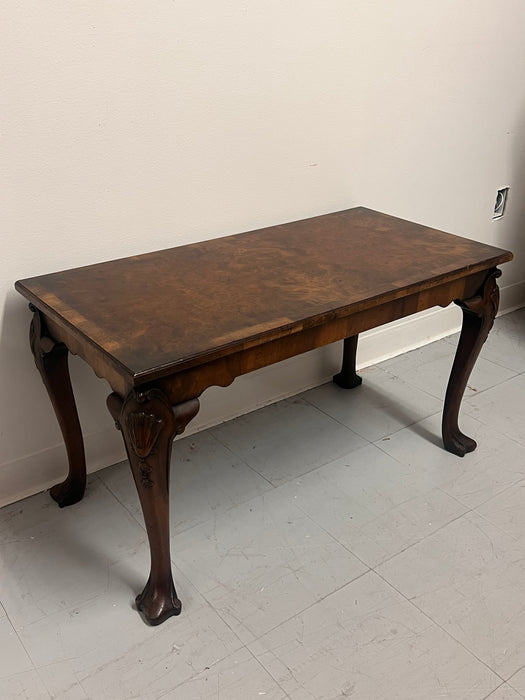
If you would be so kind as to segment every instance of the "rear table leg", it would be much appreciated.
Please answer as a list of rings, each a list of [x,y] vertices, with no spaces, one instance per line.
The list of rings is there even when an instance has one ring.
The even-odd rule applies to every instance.
[[[333,378],[334,383],[343,388],[350,389],[358,386],[362,383],[362,379],[356,372],[356,356],[358,340],[358,334],[345,339],[344,342],[342,368],[340,373],[336,374]]]
[[[34,306],[29,305],[34,314],[30,330],[30,342],[36,365],[40,373],[47,390],[58,420],[66,448],[69,462],[69,473],[65,481],[51,488],[50,494],[60,507],[71,505],[81,500],[85,492],[86,480],[86,467],[83,440],[68,369],[68,351],[65,345],[52,339],[47,330],[43,316]]]
[[[150,625],[159,625],[171,616],[181,613],[181,603],[177,596],[171,572],[169,520],[169,473],[172,442],[175,436],[183,432],[187,424],[198,412],[200,401],[193,399],[173,407],[159,388],[131,390],[123,401],[115,392],[108,397],[108,408],[123,436],[127,453],[144,516],[150,546],[151,566],[150,574],[143,592],[136,597],[137,608]]]
[[[461,333],[450,377],[447,388],[443,412],[442,431],[444,446],[447,451],[462,457],[467,453],[473,451],[477,445],[475,441],[461,432],[458,425],[458,417],[461,402],[467,382],[483,344],[493,324],[499,306],[499,290],[495,280],[501,275],[501,270],[493,269],[489,273],[476,296],[470,299],[455,301],[463,310],[463,321]]]

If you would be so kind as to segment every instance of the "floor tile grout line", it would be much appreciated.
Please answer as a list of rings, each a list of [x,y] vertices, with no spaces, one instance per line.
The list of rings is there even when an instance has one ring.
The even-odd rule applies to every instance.
[[[247,646],[254,644],[268,634],[269,634],[282,625],[287,623],[300,615],[302,615],[306,612],[325,600],[366,575],[372,573],[372,571],[369,567],[367,570],[347,581],[343,584],[337,587],[332,591],[323,595],[302,609],[289,616],[289,617],[283,620],[248,642],[243,643]],[[220,610],[215,611],[220,615]]]
[[[381,447],[380,443],[395,436],[403,430],[405,430],[425,421],[427,421],[437,416],[442,416],[442,409],[431,414],[430,415],[400,429],[388,435],[382,437],[371,443],[379,449],[385,454],[393,459],[403,466],[411,466],[397,458],[390,454],[385,450]]]
[[[270,669],[267,669],[261,661],[246,644],[245,647],[252,657],[257,663],[274,681],[280,689],[284,694],[284,698],[281,700],[292,700],[288,694],[285,690],[281,685],[279,681],[272,673]],[[254,642],[250,642],[251,645]]]
[[[517,376],[522,373],[520,370],[516,370],[516,368],[505,365],[492,358],[490,359],[484,356],[483,352],[483,348],[479,356],[480,358],[485,360],[491,362],[501,368],[506,369],[509,371],[515,372]],[[487,340],[490,340],[491,336],[490,332]]]
[[[230,629],[238,641],[238,646],[236,646],[230,651],[218,659],[216,659],[210,668],[220,663],[232,655],[237,653],[246,646],[233,631]],[[57,663],[66,663],[78,659],[78,656],[72,656],[61,659],[59,662],[54,661],[34,667],[40,678],[40,672],[45,669],[53,666]],[[168,692],[181,686],[207,669],[203,669],[200,671],[196,671],[194,675],[178,684],[168,691]],[[77,671],[72,671],[75,678],[75,682],[79,684],[85,692],[82,682]],[[42,679],[43,684],[47,687],[46,682]],[[208,602],[206,600],[207,607],[211,607]],[[51,691],[48,691],[51,696]],[[216,611],[212,608],[216,612]]]
[[[504,680],[504,682],[497,686],[496,688],[489,692],[490,693],[480,700],[490,700],[491,696],[502,688],[508,684]]]
[[[523,697],[523,695],[512,686],[511,683],[512,678],[513,678],[525,668],[525,664],[522,666],[513,673],[505,682],[521,697]]]
[[[520,375],[515,373],[514,375],[490,385],[482,389],[473,389],[468,383],[466,388],[470,388],[473,393],[471,394],[463,395],[461,399],[461,406],[463,406],[463,402],[469,403],[478,396],[482,396],[487,392],[499,386],[508,381],[515,379],[515,378]],[[439,397],[411,383],[407,380],[403,380],[412,387],[420,391],[425,392],[429,396],[444,403],[446,388],[442,395]],[[391,375],[395,377],[397,375]],[[424,418],[420,420],[426,420]],[[420,422],[419,420],[414,422]]]
[[[280,486],[275,486],[265,479],[271,488],[264,492],[252,495],[244,500],[238,501],[224,509],[220,514],[225,514],[235,508],[246,504],[255,499],[260,498],[276,491]],[[178,532],[170,532],[170,540],[184,533],[188,533],[195,528],[204,526],[214,520],[214,515],[210,515],[210,517],[194,524]],[[110,486],[101,480],[105,487],[115,498],[118,502],[139,525],[146,533],[146,528],[135,515],[118,497],[112,490]],[[171,558],[172,564],[177,565],[172,553]],[[249,468],[256,473],[248,464],[241,461]],[[132,479],[131,471],[130,478]]]
[[[388,370],[382,370],[387,373],[392,377],[406,384],[410,387],[417,390],[438,401],[444,402],[445,395],[446,391],[446,386],[441,396],[436,396],[436,395],[421,387],[417,386],[408,380],[395,373]],[[429,363],[422,363],[421,367]],[[451,364],[451,370],[452,368],[452,362]],[[419,422],[418,420],[414,422]]]
[[[108,491],[144,531],[146,531],[144,524],[140,522],[140,521],[132,510],[126,505],[103,479],[100,479],[101,482]],[[243,500],[234,503],[221,512],[226,513],[238,506],[244,505],[253,499],[261,497],[267,493],[271,493],[279,487],[273,485],[268,480],[263,478],[272,488],[262,493],[253,495]],[[170,539],[190,530],[208,523],[214,519],[213,515],[201,522],[198,522],[176,533],[170,532]],[[128,463],[129,475],[132,482],[134,480]],[[255,471],[247,464],[241,459],[243,462],[251,471]],[[137,499],[140,507],[140,502],[137,495]],[[124,464],[125,461],[117,464]],[[142,513],[142,508],[140,512]]]
[[[297,474],[289,478],[278,484],[274,484],[265,477],[253,467],[240,455],[230,446],[225,444],[217,438],[221,444],[232,452],[237,457],[243,461],[250,469],[270,483],[275,490],[291,482],[295,479],[300,478],[330,464],[335,461],[353,453],[366,446],[364,445],[354,448],[340,457],[336,457],[313,467],[304,473]],[[369,444],[374,444],[367,439],[363,437],[350,428],[312,404],[305,399],[304,401],[310,405],[313,408],[330,418],[344,428]]]
[[[466,509],[464,514],[473,511],[476,506],[472,506],[469,504],[462,502],[457,496],[453,494],[449,494],[443,487],[447,484],[438,485],[433,487],[441,492],[449,498],[456,502],[461,507]]]
[[[289,480],[272,488],[272,489],[259,494],[255,494],[246,499],[241,502],[235,503],[219,513],[201,522],[196,523],[190,527],[182,531],[170,536],[175,537],[184,533],[188,533],[195,528],[202,527],[234,509],[241,506],[245,506],[252,501],[256,501],[272,494],[278,494],[279,490],[291,484],[295,479],[299,479],[312,473],[318,469],[322,469],[330,465],[331,461],[326,464],[315,468],[309,472],[293,477]],[[292,504],[317,527],[325,532],[336,543],[345,546],[336,538],[321,525],[297,503]],[[341,458],[335,458],[334,462]],[[344,548],[349,551],[347,547]]]
[[[525,478],[510,485],[487,500],[473,508],[470,512],[475,513],[479,517],[496,529],[505,536],[510,538],[516,542],[519,542],[519,538],[511,534],[503,529],[495,523],[488,517],[482,513],[478,512],[478,508],[488,503],[492,500],[501,496],[508,491],[515,488],[521,484],[521,482],[525,481]],[[520,488],[524,488],[521,485]]]
[[[9,675],[0,678],[0,685],[5,682],[19,678],[23,678],[26,674],[31,673],[36,673],[44,686],[46,690],[47,695],[45,699],[39,698],[37,700],[55,700],[48,690],[46,684],[42,680],[39,673],[38,674],[39,668],[35,666],[33,669],[29,669],[25,671],[19,671]],[[16,698],[29,697],[25,696],[17,695]],[[11,700],[11,698],[7,699]],[[33,698],[30,699],[33,700]]]
[[[500,430],[495,428],[492,424],[484,421],[480,418],[466,411],[467,416],[472,419],[475,420],[483,426],[491,429],[496,432],[506,440],[512,442],[521,446],[525,446],[525,439],[521,440],[512,435],[504,433]],[[517,378],[514,376],[511,381]],[[516,376],[521,376],[520,374]]]
[[[446,496],[457,502],[461,507],[468,508],[463,513],[459,514],[437,528],[420,539],[412,543],[398,552],[390,556],[373,566],[366,562],[345,543],[340,540],[328,530],[309,513],[299,503],[295,504],[309,519],[313,521],[315,525],[321,529],[337,543],[357,559],[370,571],[375,571],[375,568],[389,561],[394,557],[402,553],[411,547],[423,541],[428,537],[435,534],[456,520],[473,511],[452,496],[443,491]],[[393,510],[400,505],[407,503],[413,499],[409,498],[407,500],[397,504],[388,510]],[[426,492],[422,492],[418,495],[424,496]],[[442,491],[438,486],[434,488]],[[396,460],[400,465],[404,464]]]
[[[525,480],[525,470],[522,476],[513,482],[502,486],[501,490],[493,492],[486,498],[474,506],[471,506],[461,500],[458,496],[448,493],[445,489],[446,483],[436,487],[443,491],[448,496],[455,499],[457,501],[462,505],[474,511],[487,503],[493,499],[500,496],[508,490],[515,487],[523,481]],[[492,430],[502,439],[507,439],[507,437],[492,427]],[[517,446],[524,447],[521,443],[511,440]]]
[[[371,440],[360,433],[355,429],[347,425],[324,409],[318,406],[308,399],[303,399],[313,407],[323,413],[328,417],[332,419],[358,436],[371,444],[375,444],[375,442],[392,436],[401,430],[409,427],[429,418],[437,413],[441,411],[434,412],[421,418],[418,418],[396,430]],[[396,375],[390,373],[386,370],[381,369],[377,364],[377,367],[387,374],[389,374],[391,378],[398,379],[409,386],[411,388],[426,394],[427,396],[443,403],[443,399],[438,398],[427,392],[405,381]],[[314,389],[331,384],[328,382],[313,388]],[[360,385],[353,388],[357,389],[364,385]]]
[[[287,485],[293,481],[293,479],[299,478],[313,472],[307,472],[289,480],[262,493],[253,495],[245,500],[233,504],[220,513],[219,515],[225,514],[237,507],[250,503],[250,501],[259,499],[276,492],[282,487]],[[351,554],[370,570],[371,567],[364,562],[343,543],[341,542],[321,525],[308,513],[298,504],[294,504],[296,508],[302,512],[312,523],[330,537],[334,543],[342,547]],[[135,521],[145,533],[145,528],[136,517],[132,511],[121,501],[106,483],[101,480],[104,486],[117,501]],[[215,519],[213,515],[202,522],[196,523],[187,528],[176,533],[170,534],[170,540],[174,537],[190,532],[196,528],[202,527],[210,523]],[[176,554],[172,552],[170,558],[173,565],[179,569],[176,558]],[[315,468],[312,471],[328,466],[330,462]],[[185,573],[184,575],[194,587],[195,585]]]
[[[501,386],[504,384],[512,382],[522,376],[523,372],[519,372],[515,370],[507,370],[514,372],[513,375],[501,381],[497,382],[493,385],[484,389],[478,390],[474,394],[464,397],[466,401],[470,402],[474,399],[479,395],[482,395],[489,391]],[[486,361],[489,361],[484,358],[480,358]]]
[[[12,621],[10,617],[8,612],[2,604],[5,611],[6,615],[5,615],[12,629],[25,652],[33,668],[32,670],[36,671],[37,669],[36,665],[33,658],[30,653],[23,641],[18,631]]]
[[[509,441],[524,448],[525,444],[525,440],[521,441],[517,439],[512,435],[506,434],[502,432],[491,424],[485,422],[478,417],[462,410],[459,417],[462,418],[466,416],[470,419],[478,423],[483,427],[488,428],[506,441]],[[406,428],[401,428],[391,434],[378,439],[372,443],[388,455],[402,464],[409,465],[390,454],[381,447],[380,443],[396,435]],[[436,417],[437,416],[442,416],[442,409],[406,427],[409,428],[413,426]],[[439,447],[444,450],[441,433],[439,435],[440,444],[434,443]],[[469,399],[476,398],[473,396],[464,398],[466,399],[460,403],[463,410],[464,405],[464,401],[468,403]],[[507,380],[514,381],[519,374]],[[496,385],[486,390],[494,389]]]
[[[185,574],[183,574],[195,589],[203,600],[206,606],[215,613],[228,628],[235,638],[238,643],[234,648],[216,660],[209,668],[212,668],[234,654],[245,648],[251,655],[251,651],[247,647],[246,643],[236,634],[227,621],[222,618],[214,607],[198,590]],[[166,693],[157,698],[165,697],[170,692],[180,687],[189,681],[194,679],[206,669],[200,671],[196,671],[194,675],[169,689]],[[53,697],[46,684],[39,673],[41,670],[54,665],[56,662],[51,663],[38,666],[35,665],[31,658],[35,670],[38,674],[51,697]],[[81,681],[76,672],[74,672],[75,680],[85,692]],[[67,657],[64,661],[70,661],[78,657]],[[87,693],[84,694],[88,697]]]
[[[310,400],[304,397],[301,399],[313,408],[332,420],[342,427],[349,431],[358,437],[372,444],[372,441],[358,432],[353,428],[344,423],[338,418],[319,406],[318,406]],[[352,389],[343,389],[339,387],[333,382],[327,381],[307,391],[313,391],[324,386],[331,386],[334,388],[334,392],[347,391],[352,391]],[[352,388],[357,390],[362,384]]]
[[[46,690],[49,696],[49,699],[52,700],[57,697],[53,691],[49,687],[44,676],[41,674],[42,670],[54,664],[46,664],[41,666],[36,666],[35,670],[39,678]],[[78,678],[76,673],[72,672],[76,683],[81,688],[86,700],[88,700],[89,697],[82,683]]]
[[[476,659],[492,673],[496,675],[504,684],[506,681],[499,673],[493,669],[484,661],[477,656],[477,654],[467,647],[464,643],[457,639],[446,629],[421,608],[411,599],[405,595],[395,586],[377,571],[373,570],[375,574],[384,581],[385,585],[386,584],[400,595],[411,605],[422,614],[434,625],[441,629],[444,633],[458,644],[473,657]],[[490,692],[492,693],[498,688],[495,688]]]
[[[213,432],[213,428],[209,429],[211,437],[220,445],[229,452],[236,458],[240,460],[243,464],[256,474],[266,481],[273,489],[277,488],[272,482],[250,465],[244,457],[233,450],[230,446],[226,444],[217,436]]]
[[[525,373],[525,370],[518,370],[514,367],[510,367],[492,358],[490,359],[484,356],[483,347],[477,359],[482,359],[501,368],[514,373],[513,376],[499,382],[485,389],[479,390],[472,396],[464,397],[467,399],[471,398],[505,382]],[[384,363],[379,363],[373,366],[381,369],[384,371],[418,389],[439,400],[444,400],[444,392],[442,397],[437,397],[433,394],[431,394],[424,389],[417,387],[408,380],[403,378],[392,371],[391,371],[380,366]],[[431,342],[440,342],[441,340],[446,342],[454,348],[453,355],[451,362],[451,370],[452,368],[452,364],[455,358],[455,354],[457,349],[457,343],[452,342],[450,339],[455,333]],[[426,348],[430,343],[397,356],[398,357],[408,355],[412,352]],[[396,358],[394,358],[382,362],[388,362]],[[491,337],[490,332],[489,334],[489,340]],[[423,363],[421,366],[429,363]]]
[[[311,516],[300,504],[296,504],[296,507],[300,509],[312,522],[329,536],[334,542],[342,547],[366,567],[367,569],[366,573],[372,570],[372,567],[363,560],[355,553],[344,543],[338,539],[330,532],[320,523]]]
[[[475,421],[484,427],[488,427],[505,441],[509,441],[521,447],[525,447],[525,441],[521,442],[512,436],[506,435],[492,426],[485,423],[478,418],[467,413],[468,418]],[[403,461],[391,454],[381,446],[381,442],[385,441],[386,438],[391,438],[406,428],[402,428],[389,436],[383,437],[372,443],[375,446],[388,456],[404,466],[410,466],[408,463]],[[491,495],[487,500],[473,507],[468,506],[455,496],[444,490],[443,486],[437,486],[434,488],[439,488],[450,497],[458,501],[461,505],[466,506],[471,510],[481,505],[489,500],[497,494]],[[429,420],[441,415],[443,411],[439,411],[411,425]],[[443,444],[437,446],[444,450]],[[504,490],[511,487],[513,483],[503,489]],[[514,485],[522,480],[520,478]],[[406,426],[407,429],[412,426]],[[442,440],[440,435],[440,440]],[[524,476],[525,479],[525,471]]]
[[[417,545],[424,541],[428,538],[435,535],[443,529],[447,527],[458,520],[472,513],[473,509],[469,509],[463,513],[459,514],[440,526],[435,530],[427,535],[426,535],[419,540],[408,545],[402,549],[398,552],[388,557],[382,561],[374,567],[371,567],[371,570],[377,573],[376,569],[383,565]]]
[[[353,428],[351,428],[340,420],[331,414],[326,410],[316,405],[307,399],[303,399],[306,401],[314,408],[318,410],[322,413],[336,422],[341,426],[345,428],[370,444],[374,444],[376,440],[371,440],[363,435]],[[392,433],[389,433],[376,439],[381,440],[385,438],[393,435],[399,431],[416,423],[420,421],[418,420],[414,421],[414,422],[402,427]],[[326,464],[322,464],[324,465],[319,466],[326,466]]]
[[[114,493],[110,486],[100,477],[100,481],[106,489],[124,509],[140,527],[146,533],[146,529],[144,524],[140,522],[140,521],[133,512],[133,511],[128,508],[126,504],[122,502],[115,492]],[[131,479],[133,479],[131,471],[128,464]],[[138,493],[137,498],[138,500]]]
[[[162,698],[167,698],[175,690],[192,681],[207,670],[212,670],[213,668],[240,651],[246,648],[246,645],[239,640],[241,645],[221,658],[215,660],[210,666],[205,668],[200,671],[196,671],[195,674],[168,689],[166,692],[162,692],[162,694],[155,697],[155,700],[162,700]],[[248,649],[246,650],[250,653]]]

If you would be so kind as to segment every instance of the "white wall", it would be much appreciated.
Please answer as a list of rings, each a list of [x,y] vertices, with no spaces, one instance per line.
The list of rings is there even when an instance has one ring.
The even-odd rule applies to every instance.
[[[8,502],[55,482],[66,470],[59,432],[29,351],[27,336],[30,313],[11,285],[18,278],[255,228],[360,204],[515,250],[516,261],[503,267],[503,307],[525,303],[525,41],[525,3],[521,0],[368,0],[237,0],[156,0],[3,0],[0,5],[1,123],[0,388],[0,503]],[[231,388],[207,391],[196,429],[328,378],[336,367],[338,350],[329,348],[237,381]],[[123,458],[122,445],[103,404],[109,388],[75,357],[72,372],[92,470]],[[362,342],[361,364],[455,329],[459,321],[459,311],[450,308],[372,335]],[[491,214],[497,187],[509,184],[512,188],[506,218],[493,224]]]

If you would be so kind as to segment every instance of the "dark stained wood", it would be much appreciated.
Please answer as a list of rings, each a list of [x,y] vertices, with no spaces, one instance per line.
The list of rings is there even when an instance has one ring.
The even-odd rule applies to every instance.
[[[444,447],[450,452],[462,457],[467,453],[473,451],[477,445],[475,441],[461,432],[458,426],[458,420],[460,405],[468,379],[481,349],[493,325],[499,304],[499,290],[495,280],[501,275],[501,270],[493,269],[488,274],[482,286],[475,297],[455,302],[463,309],[463,320],[462,329],[453,365],[447,388],[443,413],[442,428]]]
[[[356,372],[356,359],[358,340],[358,334],[344,339],[342,368],[340,373],[334,375],[333,380],[335,384],[345,389],[352,389],[362,384],[362,378]]]
[[[346,317],[326,321],[325,325],[306,328],[291,335],[276,339],[262,345],[252,346],[201,365],[161,378],[157,382],[174,403],[199,395],[208,387],[213,385],[228,386],[238,376],[356,334],[437,304],[446,306],[456,299],[469,297],[475,294],[487,273],[482,272],[470,275],[460,280],[444,283],[438,287],[385,303],[378,299],[376,306]]]
[[[67,478],[61,483],[56,485],[50,490],[50,494],[60,507],[71,505],[81,500],[84,494],[86,485],[86,466],[83,439],[68,369],[68,349],[64,344],[55,342],[49,335],[43,317],[37,309],[31,307],[33,314],[30,330],[30,343],[36,364],[49,395],[62,433],[68,457],[69,471]]]
[[[144,516],[150,546],[151,560],[150,574],[144,590],[136,598],[137,609],[142,613],[149,624],[158,625],[171,616],[181,614],[181,603],[177,596],[171,572],[169,523],[169,472],[171,451],[173,439],[184,431],[186,426],[199,410],[199,401],[195,399],[173,407],[158,388],[138,392],[132,389],[123,401],[115,392],[108,397],[108,408],[123,436],[128,457]]]
[[[31,341],[35,359],[55,407],[69,454],[70,476],[52,492],[62,506],[77,501],[84,493],[85,471],[81,433],[67,369],[67,350],[79,355],[113,388],[107,404],[122,434],[144,514],[151,551],[151,572],[146,586],[135,602],[149,624],[159,624],[182,609],[172,580],[169,543],[169,464],[172,440],[198,412],[198,397],[211,385],[227,386],[238,376],[332,342],[345,338],[342,369],[333,381],[348,389],[362,382],[354,370],[358,333],[437,305],[446,306],[454,300],[464,309],[463,329],[446,396],[443,423],[444,448],[460,455],[475,448],[475,442],[460,432],[457,419],[465,384],[497,310],[496,266],[513,258],[509,252],[362,208],[358,208],[280,226],[19,281],[15,286],[35,307]]]
[[[421,291],[475,272],[511,259],[508,252],[362,208],[358,208],[279,226],[28,279],[17,283],[17,289],[46,314],[73,331],[82,346],[90,345],[90,365],[98,354],[133,386],[257,345],[375,306],[379,297],[385,302]]]

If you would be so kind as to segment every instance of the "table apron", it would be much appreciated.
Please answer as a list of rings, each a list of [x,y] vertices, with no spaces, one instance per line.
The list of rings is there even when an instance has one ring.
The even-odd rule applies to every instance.
[[[374,306],[341,318],[335,318],[324,323],[263,344],[241,350],[229,355],[156,380],[155,385],[160,386],[173,405],[200,396],[205,389],[211,386],[228,386],[236,377],[354,335],[387,323],[435,306],[448,306],[452,301],[470,298],[476,294],[487,275],[486,270],[444,284]]]
[[[125,375],[123,371],[120,371],[102,350],[92,343],[87,343],[76,331],[66,324],[54,318],[48,316],[42,311],[45,317],[45,322],[50,335],[55,341],[63,343],[71,353],[80,357],[91,367],[97,376],[108,381],[113,391],[122,396],[126,395],[132,385],[131,375]]]

